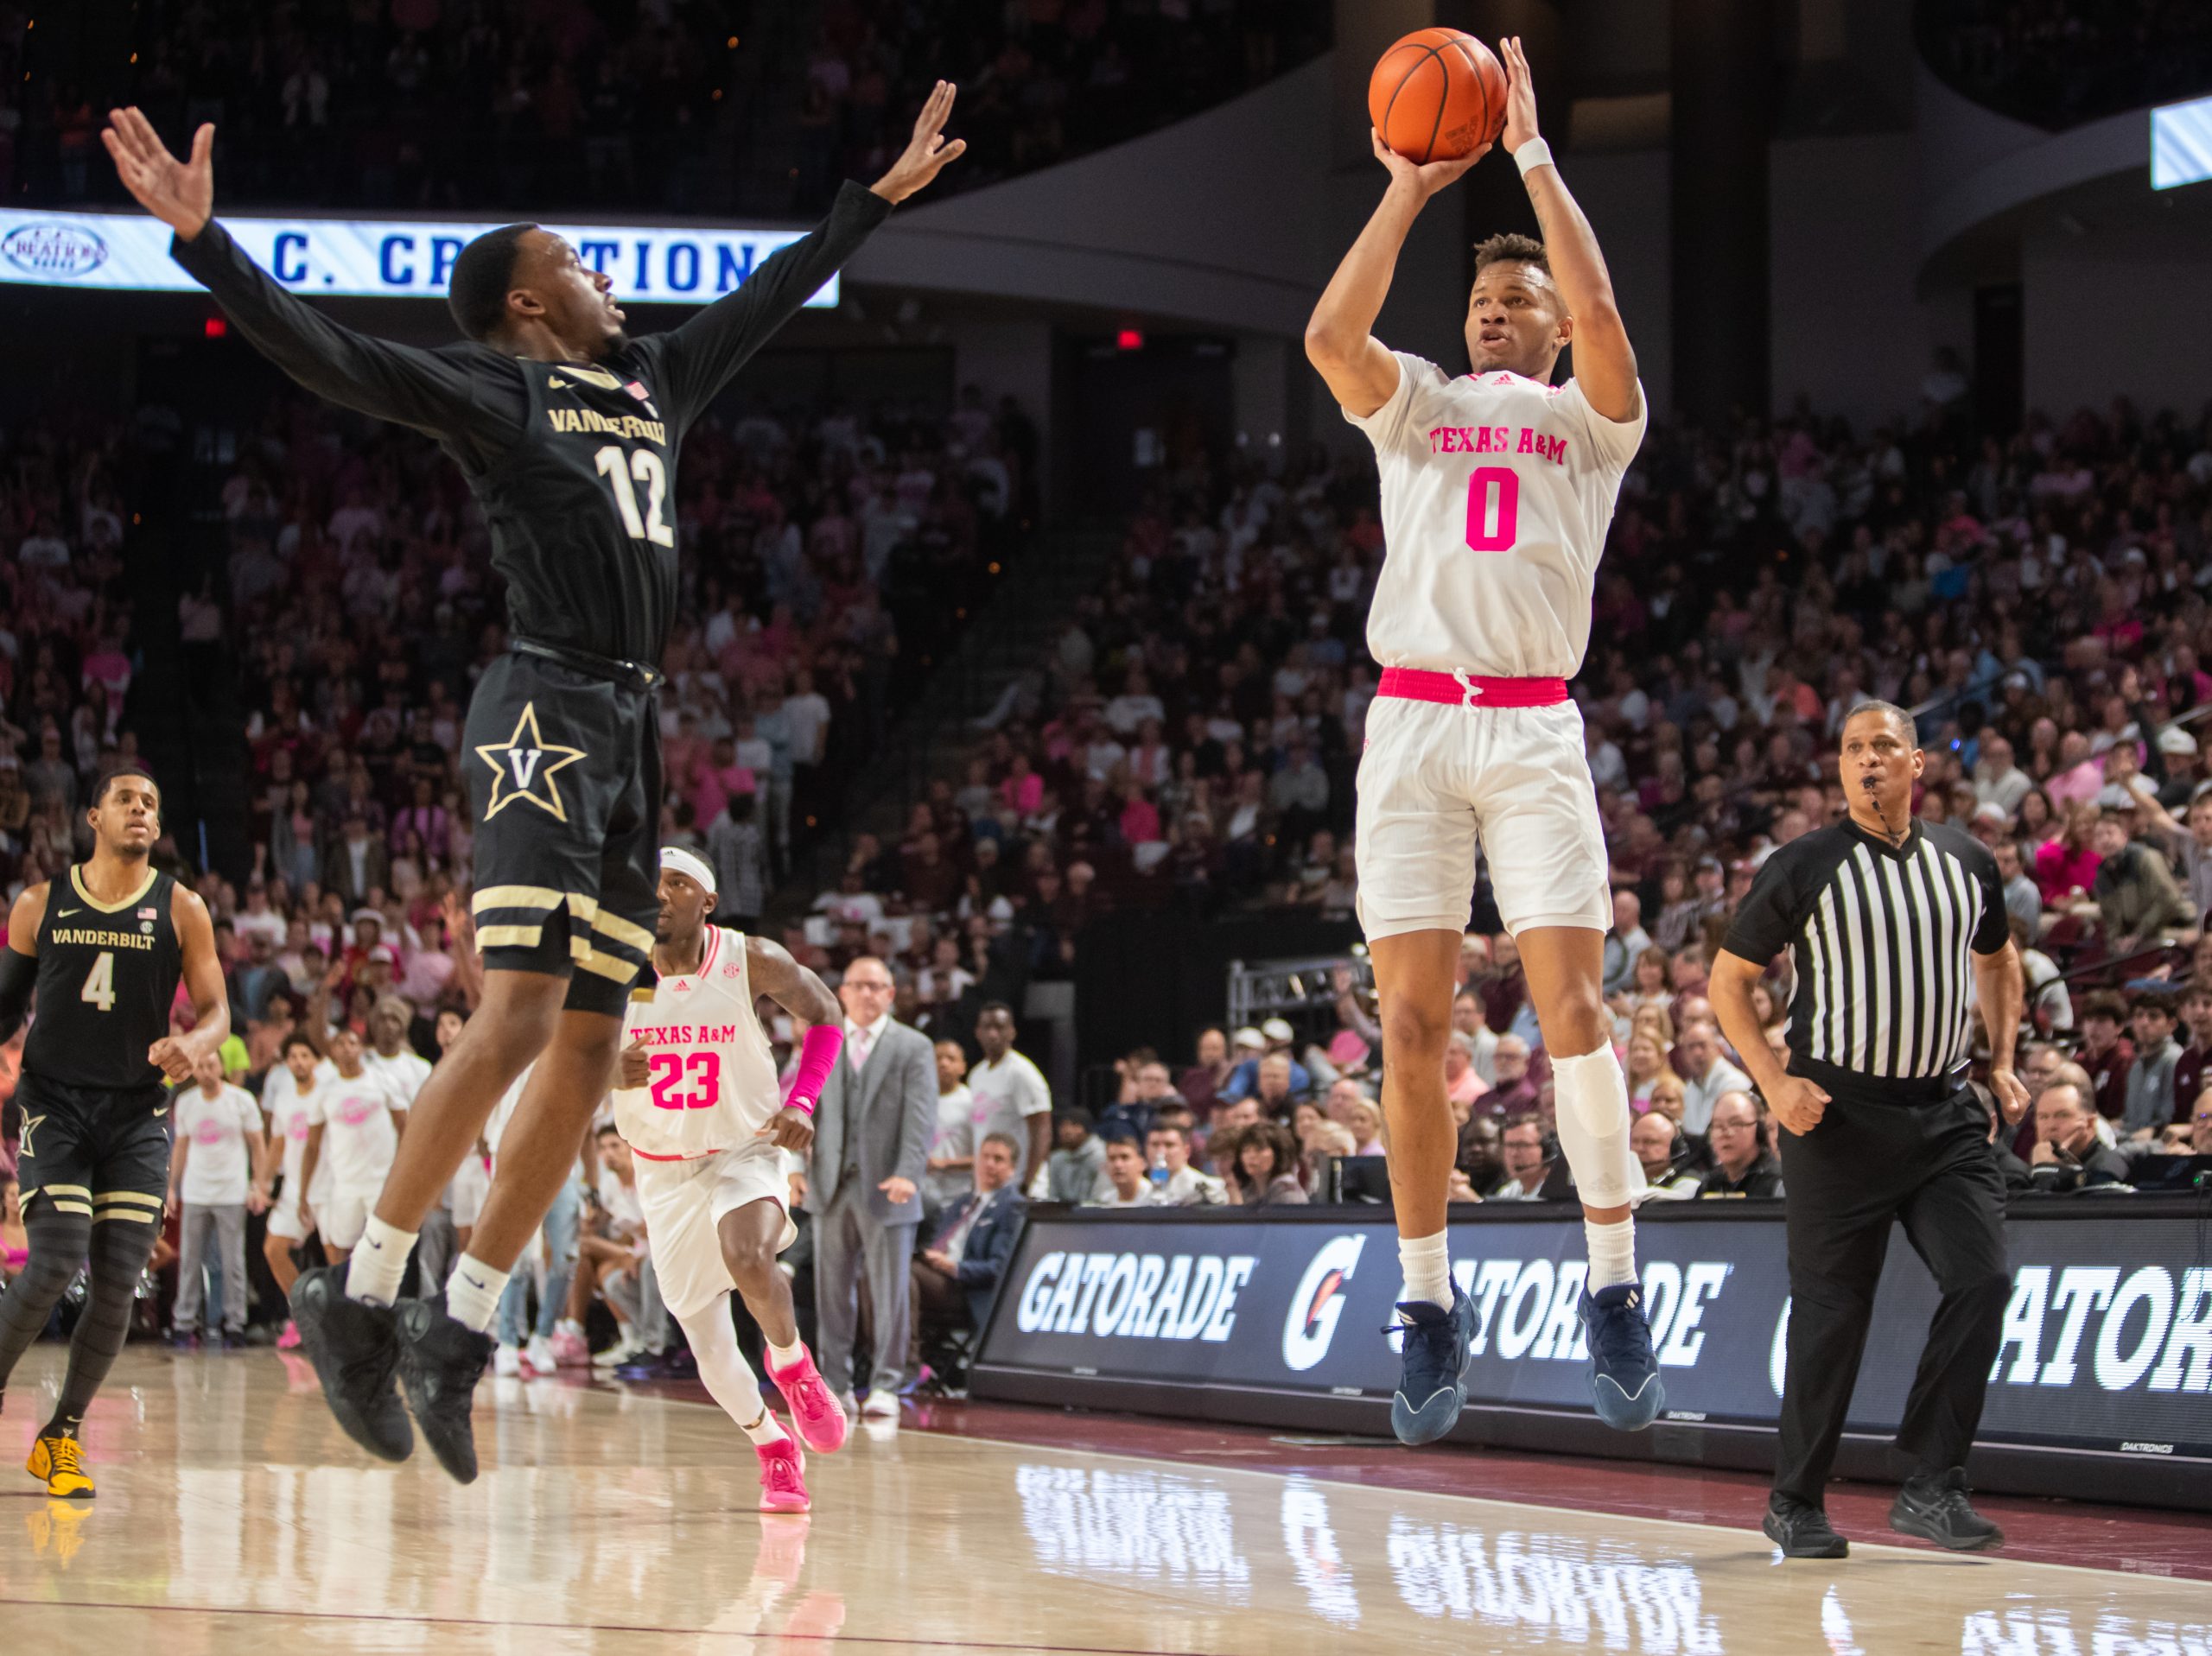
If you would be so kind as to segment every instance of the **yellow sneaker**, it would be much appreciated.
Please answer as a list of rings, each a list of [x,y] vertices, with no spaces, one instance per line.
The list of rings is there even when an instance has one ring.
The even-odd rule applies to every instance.
[[[45,1481],[49,1496],[68,1500],[88,1500],[95,1497],[95,1485],[84,1468],[81,1446],[73,1435],[41,1435],[35,1439],[25,1468],[32,1476]]]

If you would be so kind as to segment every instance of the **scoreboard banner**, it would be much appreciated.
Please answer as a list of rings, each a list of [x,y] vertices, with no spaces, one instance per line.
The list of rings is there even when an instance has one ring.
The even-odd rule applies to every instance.
[[[344,297],[442,297],[446,292],[454,260],[468,240],[498,225],[428,219],[367,220],[218,214],[227,232],[255,262],[294,293]],[[147,214],[32,212],[0,209],[0,282],[117,291],[204,291],[169,256],[170,230]],[[800,230],[547,224],[544,227],[570,240],[585,265],[612,278],[618,301],[704,304],[740,287],[763,259],[808,234]],[[839,281],[835,276],[805,302],[818,308],[837,303]]]
[[[1306,1402],[1274,1424],[1312,1424],[1316,1399],[1388,1400],[1399,1361],[1382,1332],[1403,1290],[1393,1227],[1351,1209],[1306,1209],[1265,1218],[1179,1211],[1039,1211],[1020,1239],[975,1368],[976,1395],[1003,1394],[1002,1376],[1051,1374],[1081,1382],[1068,1399],[1113,1407],[1116,1389],[1137,1386],[1250,1393],[1244,1418],[1268,1423],[1268,1397]],[[1980,1441],[2212,1463],[2212,1228],[2206,1214],[2138,1198],[2016,1205],[2007,1226],[2013,1283]],[[1781,1394],[1789,1297],[1780,1206],[1685,1203],[1646,1212],[1637,1231],[1643,1284],[1669,1404],[1662,1424],[1771,1430]],[[1471,1405],[1589,1417],[1586,1347],[1576,1309],[1586,1269],[1579,1214],[1501,1208],[1454,1211],[1453,1272],[1478,1314],[1468,1393]],[[1930,1277],[1899,1231],[1886,1256],[1866,1357],[1849,1414],[1850,1431],[1888,1436],[1899,1422],[1937,1295]]]

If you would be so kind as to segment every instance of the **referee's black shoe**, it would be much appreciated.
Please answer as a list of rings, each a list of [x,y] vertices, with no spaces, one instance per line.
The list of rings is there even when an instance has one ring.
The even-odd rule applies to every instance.
[[[474,1392],[494,1351],[494,1341],[450,1317],[441,1297],[434,1299],[404,1299],[398,1304],[399,1370],[410,1408],[438,1462],[448,1474],[463,1484],[473,1482],[479,1473],[472,1418]]]
[[[392,1462],[408,1459],[414,1445],[414,1433],[394,1382],[401,1358],[393,1310],[353,1300],[346,1295],[346,1266],[333,1265],[302,1273],[289,1296],[293,1318],[334,1418],[350,1437],[373,1456]]]
[[[2001,1545],[2005,1537],[2000,1526],[1975,1512],[1968,1501],[1964,1469],[1952,1468],[1942,1473],[1916,1475],[1903,1485],[1893,1504],[1889,1520],[1892,1529],[1953,1551],[1978,1551]]]
[[[1786,1558],[1840,1558],[1848,1556],[1848,1542],[1834,1530],[1823,1509],[1795,1497],[1777,1493],[1770,1495],[1769,1509],[1762,1524],[1763,1532],[1778,1546]]]

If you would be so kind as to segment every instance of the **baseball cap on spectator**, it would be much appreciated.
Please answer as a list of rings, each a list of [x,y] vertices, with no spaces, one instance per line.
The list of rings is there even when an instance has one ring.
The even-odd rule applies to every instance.
[[[398,961],[398,952],[392,945],[379,943],[368,949],[365,958],[369,963],[383,962],[397,968]]]
[[[353,910],[349,917],[349,923],[357,924],[365,922],[372,922],[382,927],[385,917],[379,910],[365,905]]]
[[[1295,1032],[1288,1022],[1280,1018],[1267,1019],[1260,1027],[1261,1033],[1268,1043],[1289,1043],[1294,1039]]]
[[[2105,809],[2134,809],[2139,802],[2133,791],[2120,784],[2110,784],[2101,790],[2094,797],[2094,803],[2100,808]]]
[[[1705,856],[1697,862],[1695,872],[1701,873],[1708,872],[1719,873],[1725,872],[1722,863],[1717,857]]]
[[[1237,1029],[1232,1037],[1232,1046],[1238,1050],[1264,1050],[1267,1044],[1266,1038],[1257,1028],[1248,1026]]]
[[[1987,822],[2000,827],[2005,825],[2010,820],[2008,812],[2000,805],[1993,802],[1986,802],[1979,806],[1974,813],[1974,820],[1977,822]]]
[[[2164,754],[2175,756],[2193,755],[2198,752],[2198,744],[2191,733],[2177,726],[2169,726],[2160,732],[2157,744],[2159,751]]]

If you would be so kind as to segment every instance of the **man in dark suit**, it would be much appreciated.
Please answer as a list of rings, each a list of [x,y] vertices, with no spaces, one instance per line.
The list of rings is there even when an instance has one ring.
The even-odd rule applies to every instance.
[[[912,1261],[913,1332],[908,1355],[909,1366],[918,1371],[925,1337],[970,1326],[984,1328],[1026,1219],[1027,1202],[1012,1183],[1021,1148],[1009,1134],[993,1133],[978,1145],[975,1164],[976,1189],[950,1211],[934,1241]]]
[[[862,955],[848,967],[837,991],[845,1012],[845,1043],[817,1107],[806,1209],[815,1219],[817,1364],[823,1377],[852,1412],[855,1340],[861,1282],[867,1282],[873,1336],[873,1379],[862,1418],[897,1420],[902,1361],[909,1342],[910,1266],[923,1209],[918,1192],[937,1124],[938,1093],[934,1053],[929,1038],[891,1017],[893,982],[883,961]]]

